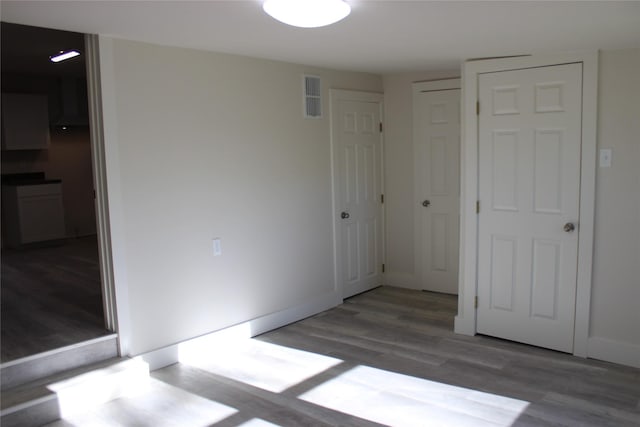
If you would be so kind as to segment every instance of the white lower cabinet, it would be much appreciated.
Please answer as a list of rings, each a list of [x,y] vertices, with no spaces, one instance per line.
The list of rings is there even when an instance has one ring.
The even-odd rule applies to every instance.
[[[24,244],[51,240],[64,239],[66,235],[61,183],[48,183],[32,185],[5,185],[2,189],[2,200],[5,213],[5,222],[7,242],[9,246],[19,246]]]

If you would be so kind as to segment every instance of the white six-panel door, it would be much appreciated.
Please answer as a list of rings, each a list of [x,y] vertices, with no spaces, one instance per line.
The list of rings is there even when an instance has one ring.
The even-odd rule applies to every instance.
[[[451,81],[420,83],[414,84],[413,106],[415,199],[416,251],[415,267],[418,284],[421,289],[454,294],[458,294],[459,238],[459,214],[460,98],[459,79]],[[442,90],[430,90],[431,87],[452,87]]]
[[[580,192],[582,64],[562,65],[482,74],[479,78],[479,191],[480,209],[478,221],[478,291],[477,332],[567,352],[573,350]]]
[[[333,151],[336,245],[336,274],[344,298],[354,295],[381,285],[382,263],[382,139],[380,130],[382,101],[381,95],[373,94],[354,95],[347,91],[332,91],[332,131]]]

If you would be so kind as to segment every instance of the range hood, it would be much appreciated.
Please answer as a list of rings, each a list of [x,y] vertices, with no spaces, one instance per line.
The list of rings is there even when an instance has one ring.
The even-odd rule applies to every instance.
[[[58,89],[54,99],[58,98],[57,107],[51,116],[51,125],[58,127],[72,127],[88,126],[88,107],[86,83],[86,79],[71,77],[63,77],[59,79]]]

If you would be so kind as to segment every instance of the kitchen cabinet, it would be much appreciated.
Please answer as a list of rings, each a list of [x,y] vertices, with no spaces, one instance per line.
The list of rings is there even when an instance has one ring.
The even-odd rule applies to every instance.
[[[25,244],[66,238],[66,234],[61,182],[46,182],[23,185],[2,185],[2,201],[5,221],[7,244],[11,247],[17,247]]]
[[[47,149],[50,142],[48,110],[48,99],[46,95],[34,94],[2,93],[2,150],[32,150]]]

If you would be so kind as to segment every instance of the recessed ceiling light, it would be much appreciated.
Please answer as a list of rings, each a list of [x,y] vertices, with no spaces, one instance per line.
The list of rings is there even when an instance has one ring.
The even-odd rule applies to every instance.
[[[345,1],[341,0],[265,0],[263,4],[263,10],[269,15],[275,19],[286,24],[298,27],[306,28],[310,28],[326,26],[342,20],[349,15],[351,8]]]
[[[75,57],[80,55],[80,53],[76,50],[71,50],[67,51],[60,51],[60,52],[56,54],[51,56],[50,59],[52,62],[56,63]]]

